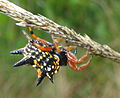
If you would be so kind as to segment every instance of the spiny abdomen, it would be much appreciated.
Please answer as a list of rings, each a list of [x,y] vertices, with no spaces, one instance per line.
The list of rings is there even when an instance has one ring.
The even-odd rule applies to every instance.
[[[29,42],[25,47],[20,49],[9,52],[12,54],[23,54],[24,56],[24,58],[19,61],[18,62],[14,64],[14,68],[15,67],[28,64],[28,65],[32,65],[32,67],[34,67],[38,73],[37,85],[39,85],[46,75],[51,81],[52,83],[53,81],[53,75],[58,72],[59,68],[59,63],[60,59],[59,58],[56,54],[48,52],[42,51],[37,48],[31,43]]]

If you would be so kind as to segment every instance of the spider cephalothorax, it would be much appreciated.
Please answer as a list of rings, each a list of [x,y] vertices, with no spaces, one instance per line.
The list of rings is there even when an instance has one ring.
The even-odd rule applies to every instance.
[[[66,47],[60,46],[56,43],[62,39],[60,38],[56,39],[52,42],[54,43],[50,43],[40,38],[35,35],[30,27],[29,26],[29,30],[31,34],[34,39],[31,39],[26,32],[23,32],[27,38],[28,40],[28,44],[23,48],[9,52],[12,54],[20,54],[24,55],[24,58],[19,61],[18,62],[14,64],[14,68],[15,67],[27,64],[33,66],[36,70],[38,74],[37,85],[39,85],[46,75],[53,83],[53,75],[59,71],[60,66],[66,66],[68,62],[70,66],[73,70],[74,70],[78,71],[83,69],[87,67],[90,62],[91,58],[90,58],[86,64],[82,65],[79,67],[78,67],[74,64],[79,64],[83,62],[87,57],[87,54],[83,56],[83,57],[78,60],[74,55],[74,54],[69,51],[77,47],[73,46]]]

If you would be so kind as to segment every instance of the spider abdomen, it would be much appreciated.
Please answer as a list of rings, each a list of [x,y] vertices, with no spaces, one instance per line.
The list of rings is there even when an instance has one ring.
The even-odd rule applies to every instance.
[[[11,51],[12,54],[23,54],[24,56],[24,58],[16,63],[15,65],[14,63],[14,67],[20,66],[23,65],[28,64],[35,68],[39,74],[41,71],[41,75],[38,75],[38,80],[41,81],[40,78],[43,79],[44,79],[45,75],[46,76],[53,82],[53,78],[52,80],[54,74],[57,73],[60,67],[59,68],[60,60],[60,59],[58,55],[57,55],[52,51],[48,52],[50,51],[43,51],[34,46],[33,44],[29,42],[25,47],[17,50]],[[41,82],[36,83],[38,84]]]

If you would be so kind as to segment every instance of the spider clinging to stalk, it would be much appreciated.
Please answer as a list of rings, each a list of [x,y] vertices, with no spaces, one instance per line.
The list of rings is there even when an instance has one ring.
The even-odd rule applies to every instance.
[[[36,70],[38,74],[37,83],[38,86],[44,78],[46,76],[51,80],[49,81],[53,82],[53,75],[59,71],[60,66],[66,66],[68,63],[73,70],[78,71],[79,71],[87,67],[89,64],[92,58],[92,57],[84,64],[78,67],[77,68],[76,64],[81,64],[88,56],[88,52],[82,57],[79,59],[77,59],[73,53],[69,51],[77,47],[74,46],[64,47],[62,45],[58,45],[58,41],[63,40],[60,38],[56,38],[58,39],[53,40],[53,43],[51,43],[36,36],[33,31],[31,27],[28,27],[28,28],[33,39],[24,31],[23,32],[26,37],[28,40],[28,44],[23,48],[15,50],[10,52],[12,54],[20,54],[24,55],[24,58],[19,61],[18,62],[14,64],[14,68],[15,67],[27,64],[32,65]]]

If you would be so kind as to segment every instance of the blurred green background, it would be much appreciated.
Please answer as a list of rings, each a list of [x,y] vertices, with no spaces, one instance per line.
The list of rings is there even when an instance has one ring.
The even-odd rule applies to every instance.
[[[87,69],[77,72],[71,70],[69,66],[65,67],[61,67],[59,73],[55,75],[54,80],[55,78],[55,83],[53,84],[46,78],[39,87],[35,87],[35,82],[37,75],[36,71],[32,67],[24,66],[16,68],[12,67],[13,64],[22,58],[22,56],[14,56],[8,53],[11,51],[19,48],[24,47],[27,42],[26,38],[24,36],[21,31],[26,28],[19,27],[14,24],[17,22],[8,17],[0,13],[0,98],[120,98],[120,68],[119,64],[104,58],[98,57],[94,57],[90,65]],[[107,44],[115,50],[119,51],[120,47],[120,42],[119,44],[120,38],[120,0],[58,0],[9,0],[35,14],[41,14],[61,25],[66,26],[73,29],[77,32],[83,34],[81,35],[87,34],[94,40],[102,44]],[[50,41],[50,36],[47,36],[47,33],[39,33],[35,30],[39,36]],[[84,54],[83,49],[79,48],[78,51],[78,58]]]

